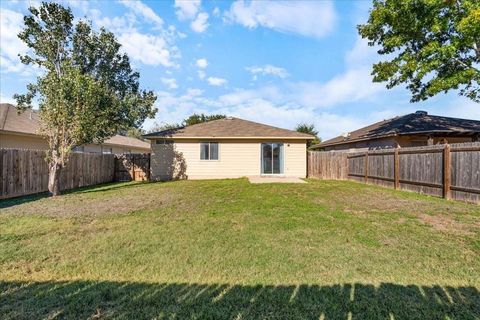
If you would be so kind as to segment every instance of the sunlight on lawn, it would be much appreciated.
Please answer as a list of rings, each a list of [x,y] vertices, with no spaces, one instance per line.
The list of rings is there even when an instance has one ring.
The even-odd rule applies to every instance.
[[[473,319],[480,317],[479,244],[480,214],[478,206],[428,197],[345,181],[310,181],[306,184],[251,185],[244,179],[209,181],[182,181],[167,183],[112,184],[75,191],[57,198],[34,197],[8,200],[0,204],[0,318],[153,318],[228,319],[275,318],[348,319],[415,319],[436,318]]]

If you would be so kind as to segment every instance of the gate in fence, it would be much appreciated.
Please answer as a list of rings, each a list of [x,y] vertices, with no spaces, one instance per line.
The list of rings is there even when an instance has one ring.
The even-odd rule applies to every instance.
[[[125,154],[121,155],[116,155],[115,160],[115,172],[114,176],[116,181],[145,181],[149,180],[150,172],[150,154]]]

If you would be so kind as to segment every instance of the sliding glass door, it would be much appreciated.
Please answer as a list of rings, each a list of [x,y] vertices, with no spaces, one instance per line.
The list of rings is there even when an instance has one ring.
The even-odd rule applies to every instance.
[[[263,174],[283,174],[284,158],[284,148],[283,143],[261,143],[261,167],[262,165],[261,172]]]

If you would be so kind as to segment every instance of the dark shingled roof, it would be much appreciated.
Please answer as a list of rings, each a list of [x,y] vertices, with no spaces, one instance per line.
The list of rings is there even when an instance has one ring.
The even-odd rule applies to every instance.
[[[149,139],[162,138],[208,138],[237,139],[244,138],[248,139],[259,138],[272,138],[295,139],[315,139],[312,135],[275,127],[237,118],[229,117],[224,119],[214,120],[185,127],[157,132],[144,135],[144,137]]]
[[[407,135],[429,135],[442,134],[447,135],[456,134],[471,135],[480,133],[480,121],[431,115],[423,111],[417,111],[417,112],[381,121],[351,132],[346,136],[339,136],[316,145],[312,147],[320,148],[335,145],[339,145],[357,141],[375,139],[392,136]]]

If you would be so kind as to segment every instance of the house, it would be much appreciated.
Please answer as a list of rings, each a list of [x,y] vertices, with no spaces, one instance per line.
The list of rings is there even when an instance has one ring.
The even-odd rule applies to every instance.
[[[424,111],[417,111],[417,112],[378,122],[373,124],[312,146],[313,149],[318,149],[328,151],[338,150],[352,152],[388,148],[415,147],[446,143],[457,143],[478,141],[480,136],[480,121],[446,117],[431,115]]]
[[[151,141],[151,177],[156,180],[163,180],[187,178],[193,179],[234,178],[249,176],[271,176],[306,177],[306,141],[315,137],[307,134],[231,117],[216,120],[175,129],[148,134],[143,136]]]
[[[33,110],[28,110],[22,113],[18,114],[17,109],[12,104],[2,103],[0,106],[0,148],[45,150],[48,149],[48,143],[42,136],[38,134],[39,124],[39,117],[37,112]],[[150,144],[135,138],[116,135],[106,140],[101,144],[89,144],[75,148],[75,152],[110,153],[120,154],[127,153],[150,153]]]

